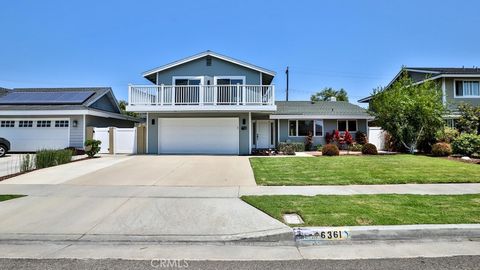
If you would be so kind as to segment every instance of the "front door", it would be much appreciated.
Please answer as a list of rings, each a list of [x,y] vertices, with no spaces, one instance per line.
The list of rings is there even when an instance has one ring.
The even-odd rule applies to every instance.
[[[257,126],[256,131],[257,132],[256,137],[256,148],[258,149],[262,149],[269,148],[273,147],[272,137],[273,133],[273,122],[269,120],[257,120],[256,123]]]

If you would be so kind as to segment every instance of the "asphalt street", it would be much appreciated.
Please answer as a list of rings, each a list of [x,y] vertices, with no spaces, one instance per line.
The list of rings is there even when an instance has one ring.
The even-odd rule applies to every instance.
[[[164,261],[160,259],[142,261],[122,260],[113,260],[109,259],[101,260],[54,259],[0,259],[0,269],[24,269],[33,270],[40,269],[44,270],[65,269],[73,270],[88,269],[127,269],[131,270],[144,269],[178,269],[207,270],[220,269],[224,270],[243,269],[255,270],[284,269],[309,270],[314,269],[334,269],[353,270],[376,269],[383,270],[387,269],[391,270],[400,269],[416,270],[465,269],[479,269],[480,263],[480,256],[457,256],[455,257],[426,258],[390,259],[341,260],[304,260],[282,261],[187,261],[180,260]]]

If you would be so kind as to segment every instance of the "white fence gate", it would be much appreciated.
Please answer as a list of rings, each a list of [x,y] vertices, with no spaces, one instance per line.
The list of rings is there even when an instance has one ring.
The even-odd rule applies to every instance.
[[[386,132],[379,127],[368,127],[368,141],[376,146],[378,150],[384,150],[385,148],[385,136]]]
[[[94,128],[93,139],[101,141],[101,145],[100,146],[101,148],[99,153],[106,154],[110,153],[109,152],[109,143],[110,145],[109,138],[109,128]]]
[[[101,141],[101,148],[99,153],[106,154],[110,153],[117,154],[137,154],[137,143],[136,128],[118,128],[112,127],[110,128],[94,128],[93,139]],[[110,132],[113,132],[113,149],[110,149]]]
[[[124,154],[132,154],[137,152],[136,146],[137,144],[136,128],[114,128],[114,153],[117,154],[117,153]]]

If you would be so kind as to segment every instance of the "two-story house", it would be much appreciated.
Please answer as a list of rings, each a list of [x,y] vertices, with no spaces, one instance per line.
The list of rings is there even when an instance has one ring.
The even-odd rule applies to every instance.
[[[433,80],[441,87],[442,93],[442,103],[448,108],[449,112],[445,117],[448,125],[454,128],[455,121],[459,116],[458,105],[462,103],[468,103],[476,106],[480,106],[480,68],[476,67],[472,68],[429,68],[405,67],[399,72],[387,86],[386,89],[391,85],[406,71],[409,77],[416,83],[421,83],[427,80]],[[357,101],[361,103],[369,103],[375,96],[370,96]]]
[[[142,75],[153,84],[149,85],[130,85],[127,110],[146,114],[146,134],[147,153],[154,154],[224,154],[247,155],[254,149],[275,148],[280,141],[290,141],[303,142],[308,134],[314,135],[314,144],[325,144],[325,133],[337,130],[354,132],[367,130],[367,120],[371,118],[363,108],[346,102],[325,101],[313,103],[308,101],[276,102],[273,81],[276,72],[211,51],[207,51],[145,72]]]

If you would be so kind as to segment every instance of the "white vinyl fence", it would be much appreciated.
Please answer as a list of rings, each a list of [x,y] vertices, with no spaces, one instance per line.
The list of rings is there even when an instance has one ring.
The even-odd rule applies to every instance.
[[[374,144],[377,148],[379,150],[385,150],[385,136],[386,132],[379,127],[368,127],[368,135],[367,133],[369,143],[370,143]]]
[[[137,138],[136,134],[137,130],[136,128],[121,128],[111,127],[109,128],[94,128],[93,137],[96,140],[101,140],[101,149],[99,153],[103,153],[106,154],[110,153],[115,154],[137,154]],[[110,136],[110,133],[113,133],[113,136]],[[113,141],[109,142],[111,138]],[[111,150],[110,147],[114,147]]]

